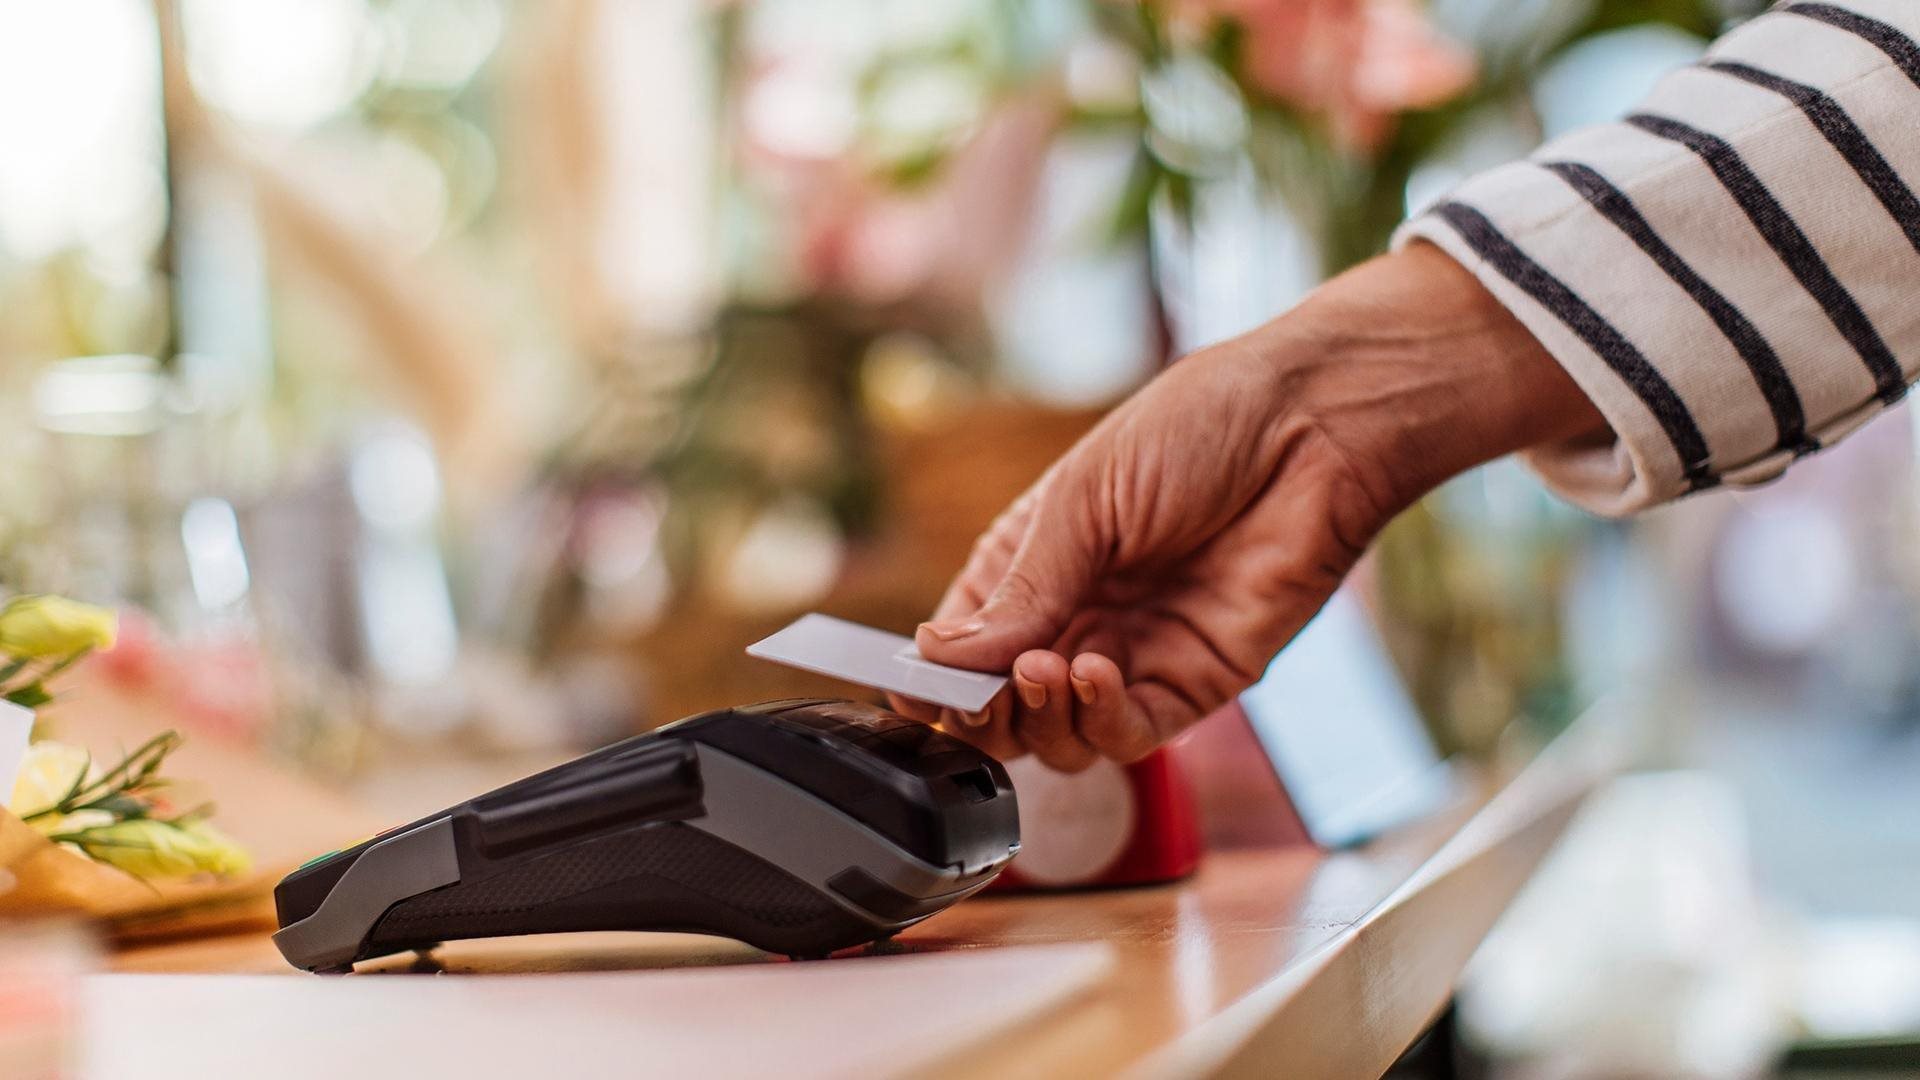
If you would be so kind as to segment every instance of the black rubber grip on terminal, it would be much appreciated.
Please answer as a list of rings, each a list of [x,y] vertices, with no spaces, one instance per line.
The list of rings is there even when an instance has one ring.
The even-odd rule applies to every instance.
[[[415,896],[392,907],[371,933],[362,956],[380,955],[446,940],[515,934],[608,930],[655,930],[720,934],[779,954],[818,955],[871,941],[878,933],[872,923],[854,916],[824,894],[753,855],[685,824],[668,822],[607,833],[507,863],[495,874]]]
[[[540,774],[471,802],[474,836],[488,857],[497,857],[581,836],[615,824],[627,826],[689,818],[702,813],[702,789],[695,747],[680,740],[655,740],[632,744],[621,753],[602,756],[586,769],[577,768]]]

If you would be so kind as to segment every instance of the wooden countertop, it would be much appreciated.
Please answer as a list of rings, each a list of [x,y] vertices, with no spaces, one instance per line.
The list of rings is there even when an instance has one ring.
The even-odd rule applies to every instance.
[[[1173,885],[1113,891],[975,898],[903,934],[890,951],[937,956],[1071,943],[1105,943],[1113,961],[1092,986],[967,1046],[910,1070],[939,1076],[1180,1075],[1368,1076],[1383,1071],[1442,1008],[1464,963],[1561,832],[1578,804],[1616,758],[1609,726],[1588,720],[1505,781],[1484,781],[1453,811],[1353,851],[1328,854],[1304,847],[1215,851],[1194,878]],[[775,961],[737,943],[679,935],[587,935],[448,944],[426,961],[406,957],[361,966],[362,972],[512,973],[621,972],[699,965],[769,964]],[[285,966],[263,933],[146,946],[116,953],[112,966],[121,973],[279,974],[305,980]],[[910,983],[928,1011],[949,1008],[938,980]],[[864,1016],[847,1015],[845,1031],[818,1030],[820,1040],[859,1040]],[[804,965],[849,973],[867,960]]]

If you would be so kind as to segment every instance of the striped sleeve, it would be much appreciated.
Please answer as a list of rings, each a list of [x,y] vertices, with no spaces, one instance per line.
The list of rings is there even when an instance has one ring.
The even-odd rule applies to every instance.
[[[1784,2],[1719,39],[1700,63],[1667,76],[1630,117],[1553,140],[1527,159],[1481,174],[1402,227],[1394,244],[1430,240],[1470,269],[1553,354],[1611,423],[1613,441],[1536,448],[1529,462],[1562,496],[1598,513],[1623,514],[1721,483],[1747,486],[1776,477],[1797,457],[1831,444],[1902,397],[1920,365],[1920,0]]]

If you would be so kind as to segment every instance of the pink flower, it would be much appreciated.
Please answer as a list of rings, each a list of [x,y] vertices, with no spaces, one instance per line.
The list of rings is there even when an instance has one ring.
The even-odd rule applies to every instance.
[[[1413,0],[1186,0],[1186,17],[1207,20],[1229,17],[1243,24],[1247,32],[1244,76],[1253,88],[1291,106],[1326,118],[1342,146],[1361,151],[1375,150],[1391,132],[1394,115],[1405,110],[1439,105],[1471,86],[1475,73],[1474,59],[1463,47],[1439,34]]]
[[[1051,95],[1037,94],[1001,103],[924,183],[901,186],[877,176],[856,157],[808,158],[749,151],[749,163],[774,183],[783,206],[793,217],[799,271],[810,290],[873,305],[920,303],[961,312],[976,307],[986,284],[1008,269],[1024,248],[1042,166],[1061,114]]]
[[[158,629],[144,612],[135,608],[127,608],[121,612],[118,639],[113,647],[94,658],[93,666],[111,682],[126,685],[142,685],[156,678],[167,662],[168,646]]]
[[[100,674],[111,684],[126,691],[164,696],[184,728],[246,741],[257,739],[273,711],[274,689],[267,659],[255,643],[238,637],[183,646],[170,640],[148,615],[133,608],[122,612],[120,637],[114,647],[97,657]]]

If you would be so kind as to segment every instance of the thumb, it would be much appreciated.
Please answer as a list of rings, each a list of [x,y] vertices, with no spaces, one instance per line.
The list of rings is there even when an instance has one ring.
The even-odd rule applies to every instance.
[[[1062,498],[1049,499],[1034,516],[1004,575],[977,611],[922,624],[916,632],[916,644],[922,656],[930,661],[974,670],[1001,672],[1009,671],[1016,657],[1027,650],[1051,648],[1076,614],[1096,575],[1098,546],[1087,529],[1077,523],[1090,515],[1069,510]]]

